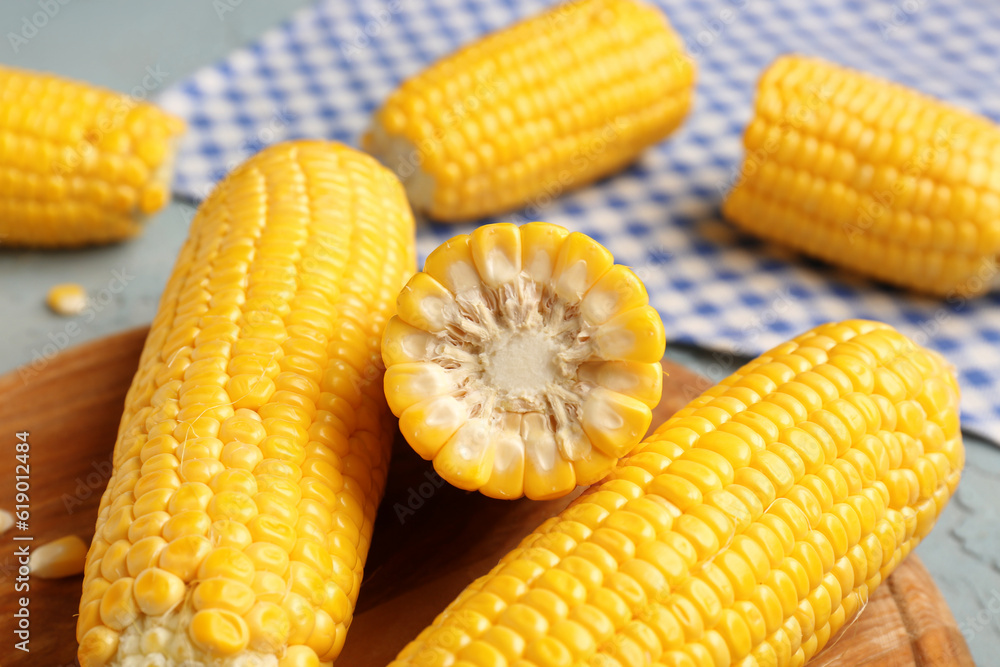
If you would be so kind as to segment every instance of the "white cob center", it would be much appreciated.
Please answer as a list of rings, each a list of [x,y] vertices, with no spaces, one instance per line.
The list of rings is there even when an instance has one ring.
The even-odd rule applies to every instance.
[[[485,382],[500,391],[510,394],[543,393],[551,383],[557,380],[558,370],[554,359],[557,349],[551,338],[537,332],[518,333],[507,339],[501,339],[480,355]]]
[[[467,404],[470,418],[483,418],[499,431],[520,431],[520,421],[503,418],[509,414],[542,413],[559,443],[576,438],[583,401],[594,385],[577,377],[580,363],[594,359],[590,328],[584,324],[577,305],[568,304],[543,286],[521,274],[511,281],[494,288],[483,284],[463,291],[441,312],[448,324],[431,360],[441,366],[452,379],[455,396]]]

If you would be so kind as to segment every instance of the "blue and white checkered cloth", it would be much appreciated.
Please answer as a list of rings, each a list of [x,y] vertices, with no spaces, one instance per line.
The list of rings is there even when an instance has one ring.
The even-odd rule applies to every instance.
[[[501,217],[506,220],[542,219],[590,234],[606,245],[620,262],[637,268],[666,324],[669,339],[717,348],[716,362],[700,370],[717,380],[735,369],[731,353],[758,353],[794,334],[826,321],[857,317],[884,320],[944,354],[960,370],[965,425],[1000,442],[1000,290],[967,303],[927,299],[882,286],[743,235],[720,218],[720,202],[742,158],[741,133],[750,116],[756,80],[764,67],[783,52],[812,54],[890,78],[1000,121],[1000,4],[972,0],[658,0],[699,64],[696,105],[680,130],[620,174],[536,208]],[[325,137],[356,145],[372,112],[400,81],[474,38],[536,12],[550,4],[541,0],[325,0],[297,12],[290,20],[218,64],[203,69],[163,93],[159,103],[190,121],[177,163],[176,191],[200,199],[227,170],[265,145],[290,138]],[[447,238],[472,227],[422,224],[417,235],[421,258]]]

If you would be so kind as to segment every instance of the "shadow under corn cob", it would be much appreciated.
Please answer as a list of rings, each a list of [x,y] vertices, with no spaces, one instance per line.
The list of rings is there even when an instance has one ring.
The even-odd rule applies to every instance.
[[[401,84],[376,114],[362,144],[402,178],[413,207],[440,221],[468,220],[542,201],[605,176],[632,161],[644,149],[676,130],[691,106],[696,68],[664,15],[657,8],[632,0],[580,0],[561,4],[464,47]]]
[[[988,120],[896,84],[813,58],[788,56],[780,58],[765,71],[758,86],[755,114],[744,135],[746,158],[723,209],[725,217],[748,231],[788,245],[807,254],[899,286],[933,294],[973,295],[989,290],[997,273],[996,261],[1000,253],[1000,127]]]
[[[398,180],[369,156],[333,142],[302,141],[274,145],[251,158],[220,183],[199,209],[162,298],[128,395],[114,454],[114,471],[101,501],[95,536],[88,557],[77,629],[82,667],[149,665],[211,664],[220,667],[308,667],[333,660],[342,648],[357,597],[377,506],[383,492],[395,426],[382,390],[379,342],[384,325],[394,311],[396,294],[415,268],[413,219]]]
[[[42,73],[0,67],[0,246],[65,247],[120,241],[138,234],[145,218],[169,202],[175,141],[184,128],[183,121],[146,102],[112,91]]]
[[[562,665],[686,667],[802,665],[859,613],[872,591],[929,531],[957,485],[964,460],[958,417],[958,387],[945,361],[883,324],[859,320],[823,325],[769,351],[700,396],[657,429],[602,482],[527,537],[488,574],[474,581],[391,665]]]

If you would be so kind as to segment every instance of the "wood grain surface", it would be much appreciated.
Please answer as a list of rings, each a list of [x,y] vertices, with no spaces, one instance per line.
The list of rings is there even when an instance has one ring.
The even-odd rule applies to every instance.
[[[0,537],[0,661],[6,667],[75,666],[75,622],[82,576],[47,581],[31,578],[29,593],[15,592],[18,566],[14,536],[32,536],[34,547],[72,532],[90,540],[99,501],[109,475],[111,455],[126,390],[134,373],[146,332],[144,327],[71,349],[38,366],[0,377],[0,500],[0,507],[11,509],[14,503],[15,432],[29,431],[31,489],[29,530],[14,530]],[[381,506],[354,622],[339,667],[382,667],[469,582],[486,571],[535,526],[564,507],[573,497],[546,502],[494,500],[448,486],[398,438],[386,494]],[[809,664],[825,667],[867,665],[939,667],[974,664],[950,611],[924,566],[911,555],[875,594],[858,620]],[[658,424],[709,385],[706,380],[677,365],[667,362],[664,398],[653,421]],[[30,596],[30,654],[14,650],[13,617],[19,597]]]

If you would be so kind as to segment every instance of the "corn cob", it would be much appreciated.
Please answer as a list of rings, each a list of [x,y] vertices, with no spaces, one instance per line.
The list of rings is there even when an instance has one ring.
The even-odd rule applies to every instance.
[[[665,330],[638,277],[628,268],[615,264],[611,254],[593,239],[555,225],[537,222],[523,225],[492,224],[452,239],[427,256],[424,272],[414,275],[398,298],[398,313],[388,323],[383,339],[386,397],[409,444],[451,484],[498,498],[555,498],[604,477],[618,458],[632,449],[646,432],[661,394]]]
[[[179,665],[229,667],[302,667],[329,664],[340,651],[352,616],[377,505],[384,487],[394,426],[382,392],[378,342],[400,286],[415,269],[413,220],[399,182],[373,159],[339,144],[295,141],[266,149],[235,170],[200,207],[160,304],[127,399],[114,456],[114,471],[102,500],[94,539],[88,555],[77,630],[81,666]]]
[[[964,455],[959,427],[957,386],[944,361],[883,324],[863,320],[823,325],[766,353],[697,398],[660,427],[604,481],[540,527],[486,575],[473,582],[390,666],[568,666],[572,665],[683,667],[803,665],[862,610],[870,593],[926,535],[958,483]]]
[[[780,57],[760,78],[755,115],[744,135],[746,158],[722,211],[729,220],[755,234],[784,243],[804,253],[899,286],[933,294],[973,295],[988,290],[997,271],[995,262],[1000,250],[1000,128],[990,121],[895,84],[812,58]]]
[[[466,220],[542,202],[613,172],[632,161],[646,147],[664,138],[680,125],[691,104],[695,69],[676,33],[659,10],[632,0],[580,0],[562,4],[467,46],[403,83],[377,112],[362,145],[400,175],[414,208],[442,221]]]
[[[183,122],[152,105],[122,94],[50,75],[0,66],[0,246],[67,247],[124,240],[138,233],[145,218],[163,207],[169,199],[175,138],[183,131]]]

